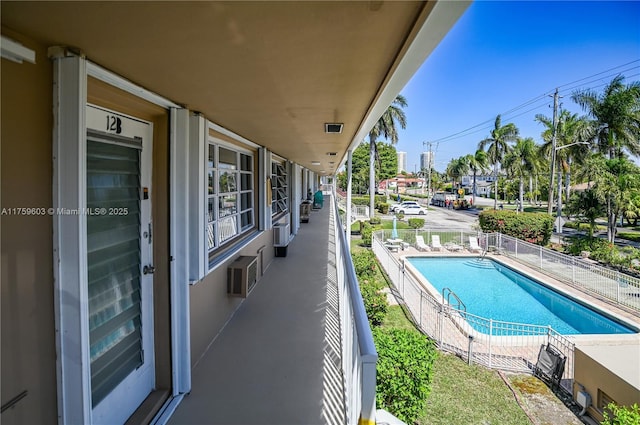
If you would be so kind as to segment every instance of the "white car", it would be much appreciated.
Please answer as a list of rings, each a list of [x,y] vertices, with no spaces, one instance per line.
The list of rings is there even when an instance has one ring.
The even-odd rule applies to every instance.
[[[397,204],[395,204],[391,205],[389,211],[392,212],[396,212],[400,209],[406,206],[412,205],[416,206],[420,206],[419,205],[417,202],[413,201],[404,201],[404,202]]]
[[[401,206],[396,209],[396,213],[400,213],[406,215],[423,215],[427,214],[427,209],[417,204],[413,205],[407,205]]]

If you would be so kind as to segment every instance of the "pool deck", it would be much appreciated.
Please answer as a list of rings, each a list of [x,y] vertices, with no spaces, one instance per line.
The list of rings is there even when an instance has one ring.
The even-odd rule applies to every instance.
[[[527,266],[505,255],[488,253],[485,257],[498,261],[555,289],[599,310],[603,310],[622,321],[630,323],[636,328],[640,330],[640,311],[635,311],[616,304],[603,297],[600,297],[590,292],[584,291],[576,287],[556,279],[546,274]],[[420,251],[413,247],[409,246],[403,250],[391,254],[398,259],[405,257],[470,257],[475,258],[481,256],[476,253],[472,253],[465,249],[461,251]],[[579,336],[581,341],[587,341],[589,336]],[[598,335],[598,340],[601,341],[600,337],[604,335]],[[640,334],[636,335],[640,338]]]
[[[629,311],[632,309],[622,308],[610,301],[553,278],[548,275],[519,262],[505,255],[489,253],[484,256],[501,263],[548,286],[553,289],[600,311],[607,315],[640,330],[640,311]],[[480,363],[487,363],[483,356],[492,351],[493,366],[505,370],[523,370],[530,367],[535,361],[540,342],[533,344],[535,336],[525,337],[529,341],[521,344],[509,342],[502,346],[494,337],[492,350],[480,336],[473,341],[477,348],[472,355]],[[640,347],[640,332],[631,334],[587,335],[569,335],[565,337],[583,351],[605,346],[609,356],[618,357],[622,356],[628,360],[621,376],[635,386],[637,379],[629,379],[640,367],[638,359],[628,359],[626,353],[639,351]],[[399,260],[408,257],[461,257],[476,258],[481,255],[467,251],[420,251],[409,245],[398,252],[390,252],[392,256]],[[446,320],[443,330],[448,336],[449,340],[443,347],[464,357],[469,354],[464,350],[467,343],[465,333],[460,331],[460,324],[453,320]],[[438,297],[441,295],[433,293],[421,282],[423,289]],[[567,369],[573,369],[573,358],[567,365]]]

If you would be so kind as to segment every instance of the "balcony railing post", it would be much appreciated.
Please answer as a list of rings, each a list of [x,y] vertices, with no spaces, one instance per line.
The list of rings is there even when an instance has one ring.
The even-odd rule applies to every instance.
[[[375,425],[376,423],[375,417],[376,409],[376,358],[372,361],[364,360],[362,366],[362,371],[361,382],[362,380],[361,409],[359,421],[358,420],[359,425]]]
[[[488,353],[488,367],[491,368],[492,366],[492,347],[493,331],[492,333],[493,327],[493,320],[491,317],[489,320],[489,331],[488,338],[489,342]]]
[[[420,291],[420,298],[419,317],[419,328],[422,329],[423,329],[422,323],[423,309],[424,292]]]
[[[539,266],[542,271],[543,268],[543,252],[542,247],[539,247],[540,266],[539,264]]]

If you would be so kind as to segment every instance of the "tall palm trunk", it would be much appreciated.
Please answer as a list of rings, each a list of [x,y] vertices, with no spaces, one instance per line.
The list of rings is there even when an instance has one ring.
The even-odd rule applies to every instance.
[[[370,219],[374,217],[375,213],[375,158],[376,149],[375,140],[370,140],[370,151],[369,174],[369,195],[370,199],[369,210],[369,217]]]
[[[497,162],[494,166],[494,209],[497,209],[498,188],[498,181],[497,177],[498,171],[497,172],[498,168]]]
[[[617,219],[615,211],[613,210],[612,203],[611,195],[607,195],[607,208],[608,216],[607,237],[609,242],[614,244],[616,233],[616,223]]]
[[[472,203],[475,207],[476,203],[476,194],[477,190],[476,179],[477,171],[478,170],[474,169],[473,174],[473,186],[472,199]]]
[[[519,211],[524,211],[523,203],[524,197],[524,180],[521,178],[520,177],[519,184]]]

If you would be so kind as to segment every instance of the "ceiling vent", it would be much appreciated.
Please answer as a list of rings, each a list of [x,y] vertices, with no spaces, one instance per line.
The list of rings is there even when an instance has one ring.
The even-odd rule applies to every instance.
[[[325,123],[325,132],[328,133],[342,133],[343,125],[343,123]]]
[[[330,156],[336,156],[337,154],[337,152],[327,152],[327,155]]]

